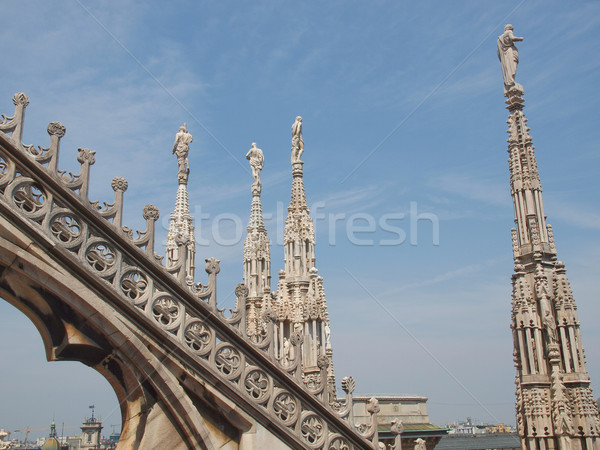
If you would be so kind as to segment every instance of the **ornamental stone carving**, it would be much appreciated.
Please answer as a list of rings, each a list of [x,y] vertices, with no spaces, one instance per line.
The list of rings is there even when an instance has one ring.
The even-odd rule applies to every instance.
[[[115,191],[125,192],[127,190],[128,186],[127,180],[121,177],[114,177],[111,183],[111,188]]]
[[[40,185],[31,181],[23,180],[15,185],[12,191],[12,199],[15,205],[25,213],[30,216],[34,216],[43,209],[46,201],[46,193]]]
[[[317,365],[319,368],[320,369],[327,369],[330,363],[329,359],[326,355],[322,355],[318,357],[317,361]]]
[[[65,135],[66,131],[66,128],[62,123],[58,122],[52,122],[48,125],[47,130],[48,134],[52,136],[53,135],[57,136],[61,138]]]
[[[256,369],[251,371],[246,375],[244,384],[247,392],[253,399],[261,403],[269,398],[271,390],[271,385],[269,377],[261,370]]]
[[[59,241],[65,244],[71,243],[78,239],[81,235],[81,230],[82,228],[79,220],[68,213],[60,213],[53,217],[50,224],[50,229],[54,237]]]
[[[301,426],[301,430],[302,436],[305,440],[308,445],[312,448],[317,448],[321,444],[324,439],[325,433],[325,428],[323,420],[315,414],[308,414],[302,421]]]
[[[216,368],[229,378],[235,377],[241,370],[241,357],[239,351],[229,345],[224,345],[217,350],[215,357]]]
[[[209,351],[211,350],[211,344],[213,336],[212,330],[207,325],[200,321],[193,321],[187,325],[184,334],[185,342],[193,352],[201,356],[205,355]]]
[[[93,165],[95,162],[95,151],[90,151],[89,149],[85,148],[79,148],[78,151],[77,161],[82,164],[86,163],[86,162],[90,164],[88,165]]]
[[[131,269],[122,276],[121,281],[121,288],[124,294],[130,299],[135,302],[139,301],[147,292],[148,284],[148,279],[146,275],[138,269]]]
[[[283,391],[276,395],[273,401],[273,410],[276,416],[284,423],[289,425],[295,422],[297,418],[299,407],[298,402],[293,395],[286,391]]]
[[[215,258],[211,257],[205,260],[206,264],[205,269],[207,273],[212,274],[218,274],[220,271],[220,261]]]
[[[143,218],[146,220],[151,220],[156,221],[159,219],[160,213],[159,215],[159,210],[156,206],[149,204],[144,207],[143,212]]]
[[[16,106],[19,105],[26,107],[29,103],[29,97],[22,92],[18,92],[20,93],[16,93],[13,97],[13,102]]]
[[[115,266],[116,262],[116,254],[112,247],[107,242],[101,241],[90,245],[86,252],[86,260],[91,267],[102,276],[105,276],[112,272],[112,270]]]

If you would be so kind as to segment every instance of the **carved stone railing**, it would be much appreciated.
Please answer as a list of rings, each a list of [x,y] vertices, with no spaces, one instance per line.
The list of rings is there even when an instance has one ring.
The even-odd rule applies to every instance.
[[[372,448],[377,446],[376,407],[370,424],[361,430],[353,423],[352,406],[353,379],[347,377],[342,384],[347,397],[344,404],[329,404],[327,392],[327,358],[319,359],[320,379],[309,386],[302,379],[302,333],[295,333],[289,338],[294,348],[288,361],[278,361],[274,356],[275,313],[267,310],[261,335],[250,340],[246,335],[246,299],[249,291],[242,283],[236,287],[237,305],[228,317],[217,306],[216,281],[220,262],[213,258],[206,259],[207,285],[185,278],[186,254],[180,242],[180,260],[167,269],[155,249],[155,224],[159,217],[158,208],[148,204],[143,211],[147,230],[135,233],[122,225],[123,201],[128,182],[119,176],[113,179],[114,200],[112,204],[93,202],[88,199],[90,167],[95,161],[95,152],[80,147],[77,158],[82,167],[78,175],[58,170],[60,140],[67,130],[61,123],[49,123],[50,144],[48,148],[24,145],[22,141],[25,109],[29,101],[24,93],[14,95],[15,112],[12,117],[3,116],[0,125],[0,210],[27,224],[28,230],[38,242],[49,242],[46,250],[59,254],[75,274],[94,281],[97,289],[106,293],[107,302],[136,318],[142,327],[159,327],[168,342],[176,344],[179,352],[172,352],[173,358],[180,354],[195,361],[190,370],[221,381],[220,385],[241,402],[247,411],[272,425],[277,434],[305,448],[326,449]]]

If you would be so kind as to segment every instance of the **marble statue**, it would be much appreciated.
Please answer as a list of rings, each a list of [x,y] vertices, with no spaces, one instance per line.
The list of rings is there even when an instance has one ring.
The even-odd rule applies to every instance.
[[[292,147],[291,162],[294,163],[301,162],[300,158],[304,151],[304,144],[302,136],[302,116],[297,116],[295,121],[292,127]]]
[[[518,51],[514,43],[518,41],[523,41],[523,37],[516,37],[513,33],[513,26],[509,24],[506,24],[504,33],[498,37],[497,51],[501,64],[504,81],[505,89],[506,92],[512,88],[516,88],[522,91],[522,86],[515,81],[516,70],[519,60]]]
[[[544,328],[546,332],[550,343],[555,344],[558,342],[558,337],[557,326],[553,316],[550,310],[545,310],[543,314],[543,320],[542,318]]]
[[[246,156],[250,163],[252,174],[254,181],[253,186],[260,186],[260,172],[263,168],[264,162],[264,157],[263,153],[261,149],[257,147],[257,144],[253,142],[251,148],[248,152]]]
[[[289,364],[290,358],[290,342],[285,336],[283,339],[283,364],[284,366]]]
[[[188,162],[189,145],[193,140],[192,135],[188,133],[187,128],[185,122],[179,129],[179,131],[176,135],[173,150],[173,154],[176,154],[177,158],[178,166],[178,173],[189,173],[189,160]]]
[[[326,348],[329,349],[331,348],[331,344],[330,337],[331,332],[329,324],[327,323],[324,328],[325,336]]]
[[[417,450],[426,450],[426,441],[421,438],[419,438],[415,441],[415,445],[414,449]]]

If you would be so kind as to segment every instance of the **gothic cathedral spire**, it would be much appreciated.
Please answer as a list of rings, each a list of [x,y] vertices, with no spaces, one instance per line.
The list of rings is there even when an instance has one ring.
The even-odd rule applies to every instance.
[[[285,349],[290,347],[286,342],[295,330],[304,334],[302,357],[302,364],[305,384],[309,385],[317,383],[320,376],[320,367],[324,364],[328,364],[328,386],[331,400],[335,397],[335,380],[332,362],[332,350],[330,340],[330,329],[322,278],[315,266],[315,236],[313,222],[307,205],[303,179],[303,163],[300,159],[304,151],[304,144],[302,134],[302,118],[298,116],[292,127],[292,191],[284,232],[284,269],[279,272],[276,309],[280,343],[280,348]]]
[[[518,58],[518,52],[514,42],[524,40],[513,35],[513,26],[507,25],[504,32],[498,39],[498,55],[501,61],[507,108],[509,112],[508,146],[511,194],[513,198],[516,228],[511,229],[515,272],[513,276],[512,325],[515,364],[517,369],[516,384],[516,403],[517,425],[523,450],[600,450],[600,419],[590,386],[590,380],[585,367],[585,360],[575,303],[563,263],[558,260],[551,226],[547,224],[543,205],[541,185],[532,141],[523,111],[524,106],[523,87],[515,81]]]
[[[253,177],[251,209],[249,223],[247,227],[247,236],[244,243],[243,261],[244,269],[243,276],[244,282],[248,289],[248,297],[246,301],[247,315],[247,334],[251,338],[260,334],[262,323],[261,313],[270,308],[270,281],[271,277],[270,264],[270,243],[264,223],[260,196],[262,188],[260,174],[264,164],[264,158],[262,150],[257,147],[256,143],[252,143],[252,147],[248,152],[246,156],[250,163]]]
[[[195,244],[193,218],[190,213],[187,186],[190,169],[188,159],[189,145],[193,139],[192,135],[188,133],[185,122],[179,129],[174,142],[173,153],[177,156],[178,170],[178,187],[174,211],[170,214],[170,221],[167,238],[166,253],[166,266],[170,268],[182,265],[185,270],[179,271],[184,281],[193,282],[195,266]]]

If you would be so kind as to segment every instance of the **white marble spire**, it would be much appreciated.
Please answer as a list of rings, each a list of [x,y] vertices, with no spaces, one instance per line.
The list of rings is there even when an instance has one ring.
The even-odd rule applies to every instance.
[[[590,379],[585,366],[585,359],[576,307],[563,262],[557,261],[557,253],[551,226],[546,223],[541,186],[533,144],[523,111],[524,103],[522,86],[514,80],[518,58],[514,42],[523,38],[514,38],[511,27],[507,26],[505,34],[499,37],[499,42],[508,36],[507,54],[502,55],[499,49],[505,83],[506,104],[509,111],[508,147],[511,193],[513,200],[516,227],[512,229],[512,238],[514,262],[512,305],[512,324],[515,365],[517,369],[516,384],[517,400],[516,404],[517,424],[522,446],[524,450],[553,449],[567,449],[571,450],[600,449],[600,419],[590,386]]]
[[[262,150],[253,143],[246,156],[250,163],[253,175],[251,212],[244,246],[243,262],[244,268],[244,282],[248,288],[249,292],[246,302],[247,312],[247,330],[248,336],[252,337],[261,332],[263,307],[269,306],[264,299],[270,297],[270,280],[271,276],[270,269],[270,244],[263,218],[261,199],[261,188],[260,173],[264,164],[264,158]]]
[[[193,218],[190,214],[187,184],[190,170],[188,160],[189,145],[193,139],[192,135],[188,133],[185,122],[180,128],[176,135],[173,152],[177,157],[178,169],[178,188],[176,196],[175,207],[174,211],[170,215],[170,223],[167,237],[166,256],[166,267],[172,267],[182,263],[186,269],[182,273],[188,281],[194,279],[195,261],[195,244]]]
[[[291,332],[298,331],[304,333],[303,352],[303,366],[305,383],[312,384],[319,376],[318,364],[320,357],[325,356],[328,361],[328,386],[330,393],[334,392],[335,381],[332,360],[332,351],[329,338],[330,334],[329,321],[322,278],[315,267],[315,236],[313,222],[307,205],[303,177],[303,162],[300,158],[304,151],[304,144],[302,136],[302,118],[298,116],[292,127],[292,150],[291,161],[293,178],[291,196],[284,232],[284,269],[279,272],[279,280],[275,308],[278,318],[280,346],[283,348],[285,340],[289,339]]]

